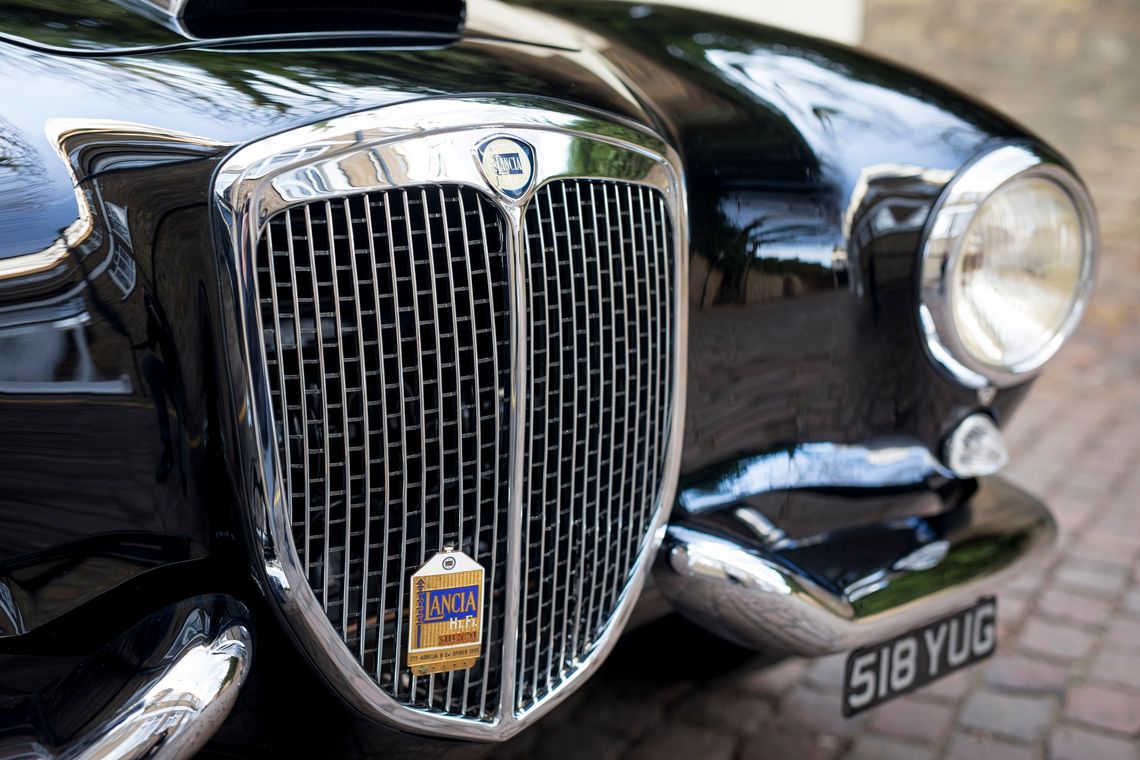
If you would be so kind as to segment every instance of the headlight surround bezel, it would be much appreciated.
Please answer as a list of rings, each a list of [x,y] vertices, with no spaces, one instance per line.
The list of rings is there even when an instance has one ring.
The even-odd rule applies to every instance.
[[[919,266],[918,302],[919,322],[928,355],[955,380],[968,388],[1007,387],[1024,381],[1035,374],[1058,350],[1072,333],[1084,313],[1092,288],[1098,233],[1095,211],[1087,189],[1070,169],[1055,155],[1042,146],[1034,144],[1007,144],[984,153],[969,164],[950,182],[933,208],[924,233]],[[1069,311],[1059,329],[1035,351],[1014,364],[996,367],[973,356],[960,336],[952,308],[952,280],[967,232],[988,198],[1011,183],[1030,178],[1043,178],[1057,185],[1071,200],[1080,223],[1084,248],[1079,277]]]

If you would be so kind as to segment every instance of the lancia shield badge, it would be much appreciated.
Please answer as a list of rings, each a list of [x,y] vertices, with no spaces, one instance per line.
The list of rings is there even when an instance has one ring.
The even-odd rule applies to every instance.
[[[485,178],[492,187],[510,199],[518,200],[530,189],[534,176],[534,151],[530,145],[513,137],[497,136],[484,141],[478,148],[478,160]]]
[[[480,656],[482,643],[482,616],[484,567],[464,553],[448,547],[435,555],[411,577],[411,602],[407,665],[416,676],[472,668]]]

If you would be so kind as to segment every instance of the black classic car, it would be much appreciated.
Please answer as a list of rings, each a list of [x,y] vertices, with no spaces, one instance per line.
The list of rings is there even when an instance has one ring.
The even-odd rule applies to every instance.
[[[535,723],[589,679],[625,632],[675,613],[740,647],[809,657],[849,651],[843,709],[851,715],[991,654],[996,644],[994,592],[1055,538],[1048,509],[997,475],[1007,459],[1001,428],[1079,320],[1089,294],[1096,239],[1095,213],[1075,171],[1046,143],[969,97],[853,49],[728,18],[662,6],[593,1],[401,0],[0,0],[0,757],[178,758],[206,750],[232,756],[374,753],[390,756],[482,752]]]

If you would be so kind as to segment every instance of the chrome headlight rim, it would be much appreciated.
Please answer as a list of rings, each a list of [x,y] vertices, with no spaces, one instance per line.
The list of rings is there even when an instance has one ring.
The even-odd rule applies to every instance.
[[[983,153],[962,169],[948,185],[934,207],[924,233],[919,272],[919,321],[928,355],[958,383],[969,388],[1007,387],[1024,382],[1040,370],[1072,334],[1084,313],[1092,290],[1098,231],[1095,209],[1086,187],[1058,156],[1039,144],[1006,144]],[[979,361],[967,349],[958,333],[952,309],[952,278],[969,228],[988,199],[1011,183],[1031,178],[1045,179],[1058,186],[1072,202],[1081,224],[1084,248],[1078,282],[1068,314],[1051,338],[1031,354],[1004,369]]]

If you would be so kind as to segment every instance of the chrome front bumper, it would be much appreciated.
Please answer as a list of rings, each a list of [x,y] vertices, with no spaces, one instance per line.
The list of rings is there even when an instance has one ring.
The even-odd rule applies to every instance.
[[[247,609],[229,596],[194,597],[155,613],[85,658],[80,658],[65,677],[37,694],[27,696],[25,714],[42,716],[39,722],[12,728],[0,742],[0,758],[50,758],[64,760],[178,760],[191,757],[208,741],[230,712],[248,671],[252,654],[251,626]],[[17,673],[21,665],[17,660],[10,665]],[[0,663],[1,678],[7,663]]]
[[[728,508],[714,522],[693,520],[670,524],[655,572],[656,584],[675,609],[701,626],[729,640],[751,648],[814,656],[840,652],[885,640],[968,605],[982,595],[997,591],[1005,579],[1051,548],[1056,536],[1056,526],[1046,506],[998,477],[978,480],[978,490],[954,510],[940,516],[894,520],[885,524],[799,541],[775,540],[756,530],[757,520],[749,507]]]

